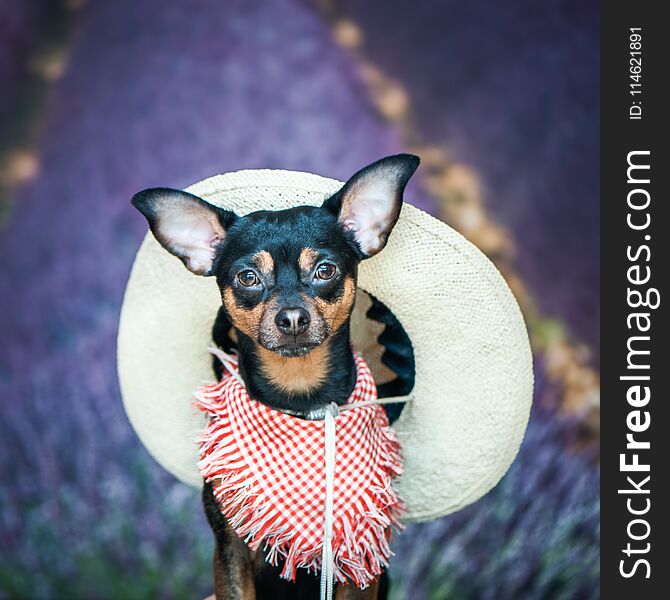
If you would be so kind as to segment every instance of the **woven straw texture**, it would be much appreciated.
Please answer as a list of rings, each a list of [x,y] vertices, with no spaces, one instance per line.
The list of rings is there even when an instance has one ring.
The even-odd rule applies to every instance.
[[[516,301],[495,266],[475,247],[447,225],[406,203],[384,251],[360,264],[359,287],[380,299],[398,318],[412,341],[416,363],[416,382],[400,418],[394,424],[403,445],[404,473],[396,487],[408,510],[405,521],[423,521],[451,513],[479,499],[502,478],[517,453],[528,421],[533,389],[532,361],[526,328]],[[205,426],[204,416],[193,408],[193,390],[214,378],[208,348],[220,299],[214,279],[193,276],[148,233],[139,249],[127,287],[121,314],[118,344],[118,366],[122,395],[129,419],[147,449],[162,466],[186,483],[201,487],[196,440]],[[341,182],[307,173],[266,170],[250,170],[214,176],[191,186],[187,191],[241,215],[261,209],[276,210],[304,204],[317,205],[341,187]],[[365,350],[378,329],[361,314],[355,315],[352,340],[370,362]]]

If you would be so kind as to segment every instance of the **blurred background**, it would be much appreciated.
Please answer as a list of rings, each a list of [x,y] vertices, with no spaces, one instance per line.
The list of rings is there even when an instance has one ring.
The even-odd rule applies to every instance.
[[[393,599],[579,599],[599,596],[598,153],[599,22],[597,2],[583,0],[444,2],[324,0],[176,0],[0,0],[0,598],[200,598],[212,592],[210,565],[213,540],[204,521],[197,492],[175,481],[153,462],[133,434],[122,408],[116,375],[115,342],[121,300],[130,266],[147,225],[128,203],[132,193],[150,186],[184,187],[211,174],[245,168],[281,168],[310,171],[342,179],[378,157],[402,151],[418,153],[424,162],[405,199],[451,224],[486,252],[502,271],[525,312],[534,350],[537,382],[532,419],[518,458],[503,481],[483,499],[456,515],[409,528],[397,538],[391,574]]]

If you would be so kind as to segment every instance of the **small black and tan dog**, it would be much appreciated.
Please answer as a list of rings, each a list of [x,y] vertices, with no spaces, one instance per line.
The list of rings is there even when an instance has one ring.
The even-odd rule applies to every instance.
[[[133,197],[132,203],[146,218],[157,240],[197,275],[215,276],[223,302],[214,329],[214,341],[224,348],[234,343],[239,354],[240,372],[251,397],[271,407],[308,419],[310,412],[332,402],[344,404],[355,386],[356,371],[350,343],[350,318],[355,299],[358,263],[382,251],[400,213],[404,188],[420,162],[417,156],[402,154],[381,159],[354,174],[340,190],[318,207],[299,207],[278,211],[261,211],[242,216],[215,207],[186,192],[161,188],[144,190]],[[228,524],[217,506],[210,484],[203,489],[203,503],[217,542],[214,561],[216,599],[283,598],[318,598],[318,578],[302,574],[294,584],[278,579],[279,569],[266,564],[262,556],[254,557]],[[383,595],[384,581],[361,591],[352,585],[337,586],[336,599],[373,598]]]

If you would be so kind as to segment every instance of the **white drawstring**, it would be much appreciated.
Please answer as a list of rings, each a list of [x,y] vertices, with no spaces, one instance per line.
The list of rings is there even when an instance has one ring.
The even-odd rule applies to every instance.
[[[216,347],[209,347],[208,350],[211,354],[217,357],[223,365],[228,373],[233,377],[244,387],[246,387],[244,382],[239,373],[237,359],[234,355],[228,354],[222,350]]]
[[[410,398],[398,397],[387,397],[382,399],[376,398],[378,399],[364,401],[353,403],[338,407],[340,412],[352,409],[373,405],[380,405],[398,403],[405,403],[410,401]]]
[[[321,571],[321,600],[331,600],[333,595],[334,581],[334,559],[332,542],[333,537],[334,484],[336,443],[336,429],[335,418],[339,413],[339,407],[333,403],[326,407],[324,420],[325,452],[325,499],[324,522],[324,534]]]
[[[321,580],[321,600],[332,600],[334,585],[334,556],[332,542],[333,538],[334,506],[334,486],[336,443],[336,425],[335,418],[343,411],[375,404],[385,404],[406,401],[406,399],[398,398],[386,398],[360,402],[342,406],[332,403],[325,407],[324,421],[325,471],[325,489],[324,528],[324,537],[322,553]]]
[[[388,398],[363,401],[342,406],[332,403],[310,414],[310,418],[324,419],[325,474],[324,540],[322,550],[321,581],[321,600],[332,600],[334,588],[334,561],[333,544],[334,498],[334,487],[336,444],[336,425],[335,418],[343,411],[375,404],[386,404],[400,402],[407,402],[409,398],[392,397]],[[216,347],[210,347],[209,352],[217,357],[228,371],[241,385],[246,387],[237,368],[237,358],[228,354]]]

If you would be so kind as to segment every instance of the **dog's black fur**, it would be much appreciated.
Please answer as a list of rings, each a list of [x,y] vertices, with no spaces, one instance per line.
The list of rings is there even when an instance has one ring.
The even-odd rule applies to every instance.
[[[242,216],[219,209],[188,193],[161,188],[146,190],[135,195],[131,203],[146,217],[157,240],[196,274],[215,276],[223,302],[213,330],[214,341],[227,351],[235,347],[239,354],[240,372],[251,397],[267,405],[308,419],[313,410],[333,402],[345,404],[355,385],[356,371],[349,338],[349,320],[354,300],[359,262],[382,250],[399,216],[405,185],[420,163],[416,156],[399,155],[379,160],[355,174],[342,188],[319,207],[300,207],[279,211],[261,211]],[[211,482],[203,485],[203,502],[208,521],[218,542],[215,570],[223,580],[245,570],[253,560],[225,521],[213,494]],[[296,583],[280,581],[277,570],[261,560],[255,562],[255,589],[257,598],[318,598],[318,578],[301,572]],[[249,593],[237,585],[217,586],[217,598],[247,598]],[[384,576],[377,592],[348,589],[346,598],[385,597],[386,580]]]
[[[221,289],[236,273],[251,266],[250,257],[267,250],[274,259],[274,283],[250,292],[242,286],[232,286],[238,306],[251,309],[274,298],[282,306],[299,306],[304,304],[303,296],[322,299],[327,302],[336,302],[344,293],[343,283],[348,276],[356,278],[359,257],[355,248],[337,229],[337,215],[321,208],[302,207],[276,212],[258,212],[238,220],[227,232],[227,240],[216,260],[217,283]],[[267,380],[261,369],[257,342],[241,331],[236,331],[240,362],[240,371],[252,397],[274,408],[302,412],[330,402],[344,403],[351,392],[356,378],[354,363],[350,348],[348,323],[344,323],[331,337],[327,364],[328,376],[323,384],[304,393],[284,393]],[[295,269],[300,253],[305,248],[320,248],[320,260],[328,260],[337,265],[340,275],[326,281],[311,277],[309,281],[302,280]]]

